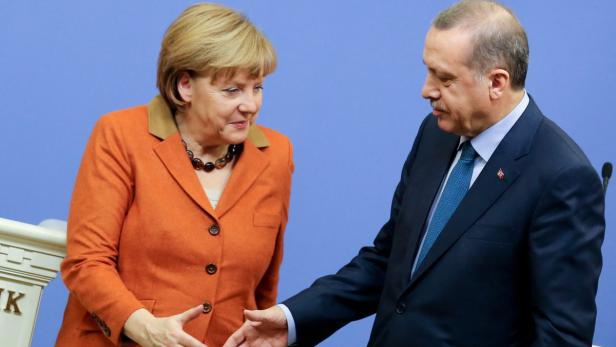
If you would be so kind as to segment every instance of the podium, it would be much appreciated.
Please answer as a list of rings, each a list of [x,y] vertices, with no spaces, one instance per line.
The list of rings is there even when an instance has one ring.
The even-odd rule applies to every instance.
[[[58,221],[45,221],[38,226],[0,218],[0,333],[2,346],[21,347],[26,347],[30,346],[43,289],[51,280],[55,278],[60,269],[60,264],[65,255],[66,236],[65,223]]]

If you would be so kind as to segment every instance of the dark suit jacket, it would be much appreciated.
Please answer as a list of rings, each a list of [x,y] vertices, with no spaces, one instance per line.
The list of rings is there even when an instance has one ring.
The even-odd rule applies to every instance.
[[[600,249],[605,229],[602,187],[598,176],[581,150],[561,129],[543,115],[532,99],[525,112],[502,141],[457,209],[411,280],[410,272],[431,205],[454,156],[459,137],[443,132],[431,114],[424,120],[405,164],[393,199],[390,219],[381,229],[372,246],[363,248],[356,257],[336,274],[318,279],[311,287],[284,302],[294,316],[299,346],[313,346],[349,322],[377,312],[368,346],[398,347],[402,346],[433,347],[437,346],[468,347],[493,346],[591,346],[596,315],[595,296],[602,262]],[[505,174],[503,181],[496,175],[500,168]]]

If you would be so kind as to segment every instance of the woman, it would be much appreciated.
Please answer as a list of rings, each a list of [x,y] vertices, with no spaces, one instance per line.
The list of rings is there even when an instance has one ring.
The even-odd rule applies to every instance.
[[[147,105],[111,113],[99,119],[89,140],[77,178],[69,215],[67,256],[62,265],[62,277],[71,292],[56,346],[112,346],[120,344],[150,346],[220,346],[230,334],[243,323],[243,308],[266,308],[276,303],[276,291],[293,169],[291,144],[286,137],[272,130],[254,124],[262,101],[263,79],[275,69],[276,59],[272,45],[245,17],[225,7],[198,3],[182,13],[165,33],[159,57],[157,83],[161,94]]]

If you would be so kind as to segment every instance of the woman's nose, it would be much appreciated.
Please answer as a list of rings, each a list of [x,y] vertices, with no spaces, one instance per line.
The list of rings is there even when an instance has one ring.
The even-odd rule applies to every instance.
[[[241,102],[239,106],[240,111],[244,112],[255,113],[258,111],[258,100],[256,100],[260,97],[254,93],[250,92],[251,93],[245,93],[243,94]]]

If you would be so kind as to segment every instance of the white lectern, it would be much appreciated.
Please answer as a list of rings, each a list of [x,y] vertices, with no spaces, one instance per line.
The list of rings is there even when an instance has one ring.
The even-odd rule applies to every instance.
[[[29,347],[31,342],[43,288],[55,277],[60,269],[60,264],[65,255],[66,235],[65,230],[54,230],[54,222],[42,224],[38,226],[0,218],[0,333],[2,346],[19,347]],[[62,226],[61,222],[55,225]]]

